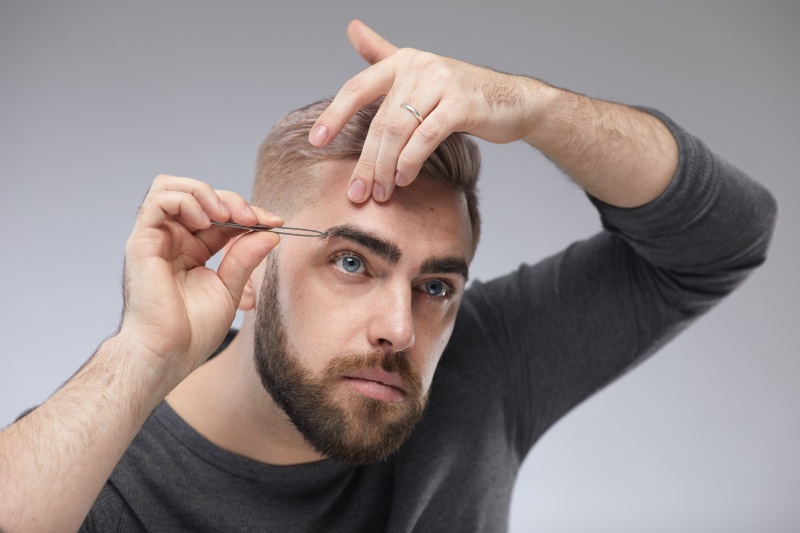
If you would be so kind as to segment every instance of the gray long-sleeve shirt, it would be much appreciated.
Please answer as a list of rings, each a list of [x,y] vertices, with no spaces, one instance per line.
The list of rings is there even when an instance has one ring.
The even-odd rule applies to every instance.
[[[634,209],[619,209],[594,200],[605,229],[536,265],[522,265],[517,271],[487,283],[475,283],[464,295],[452,338],[437,368],[425,417],[407,443],[388,460],[370,466],[351,466],[330,461],[294,466],[272,466],[222,451],[193,430],[165,403],[156,409],[117,466],[86,521],[84,531],[393,531],[506,531],[513,484],[522,461],[537,439],[570,409],[644,359],[737,286],[764,259],[776,215],[775,201],[765,189],[710,153],[705,145],[653,110],[670,127],[678,143],[681,160],[669,189],[650,204]]]

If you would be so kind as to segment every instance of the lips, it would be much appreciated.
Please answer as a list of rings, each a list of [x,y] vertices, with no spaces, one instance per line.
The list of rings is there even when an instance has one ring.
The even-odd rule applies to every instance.
[[[402,400],[406,395],[405,387],[402,379],[399,374],[387,372],[379,368],[365,368],[348,372],[343,376],[344,380],[354,388],[363,394],[374,398],[380,400],[393,403]]]

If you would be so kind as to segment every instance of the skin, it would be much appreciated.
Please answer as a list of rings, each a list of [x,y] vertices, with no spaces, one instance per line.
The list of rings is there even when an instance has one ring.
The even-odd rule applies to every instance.
[[[428,392],[437,364],[452,331],[465,282],[462,275],[450,272],[421,272],[422,265],[431,258],[453,257],[468,262],[471,256],[471,232],[464,195],[424,178],[415,187],[400,190],[389,202],[354,204],[340,193],[355,168],[355,161],[331,161],[321,164],[321,202],[299,212],[288,225],[325,229],[344,224],[358,227],[396,245],[402,251],[396,263],[346,238],[309,239],[285,238],[278,249],[280,285],[279,296],[288,334],[308,371],[318,376],[336,354],[405,350],[413,367],[421,377],[424,391]],[[242,330],[229,348],[187,378],[169,397],[169,404],[200,433],[222,448],[269,464],[295,464],[324,459],[306,444],[298,431],[265,392],[252,364],[255,311],[264,280],[263,262],[248,281],[240,306],[246,313]],[[367,268],[362,275],[344,273],[335,260],[343,252],[353,252],[363,259]],[[444,280],[455,288],[452,297],[430,297],[420,287],[428,280]],[[336,397],[346,405],[355,386],[342,379]]]
[[[315,245],[287,242],[282,302],[292,307],[289,327],[309,334],[297,340],[315,372],[329,355],[329,335],[348,346],[407,345],[427,387],[457,306],[449,303],[434,311],[417,301],[412,290],[421,259],[444,243],[457,247],[470,239],[454,230],[452,215],[445,210],[424,214],[449,229],[441,235],[440,224],[421,224],[422,213],[395,188],[425,183],[416,178],[423,161],[449,132],[464,131],[498,144],[521,139],[542,152],[590,194],[612,205],[631,208],[650,202],[666,189],[677,166],[677,147],[667,128],[657,119],[638,110],[572,93],[527,77],[508,75],[412,49],[399,49],[356,20],[348,27],[348,37],[356,50],[371,65],[347,82],[310,132],[309,141],[318,147],[330,142],[359,107],[385,93],[386,97],[371,127],[359,161],[326,198],[347,197],[352,205],[337,201],[337,205],[401,243],[405,257],[392,267],[375,261],[377,275],[350,291],[360,304],[344,323],[343,306],[318,303],[320,298],[332,298],[341,284],[317,282],[299,290],[304,271],[291,271],[291,261],[311,260],[314,281],[332,275]],[[250,233],[232,243],[217,272],[204,268],[207,260],[241,232],[210,226],[209,220],[281,225],[280,217],[249,205],[239,196],[191,179],[162,176],[156,179],[142,206],[126,248],[125,307],[119,332],[105,342],[77,373],[36,410],[0,433],[0,531],[77,531],[112,470],[150,413],[166,395],[202,364],[223,339],[239,306],[252,311],[262,275],[250,276],[280,240],[274,233]],[[229,449],[236,448],[236,439],[225,440],[224,431],[253,442],[238,448],[243,455],[286,464],[319,460],[269,406],[264,390],[256,386],[251,364],[242,354],[252,354],[252,322],[246,321],[247,335],[240,335],[228,354],[189,378],[195,381],[216,367],[228,380],[212,380],[206,390],[188,383],[170,396],[170,401],[194,425]],[[183,404],[204,400],[206,404],[247,405],[248,409],[199,416]],[[291,224],[325,229],[330,222],[297,217]],[[396,229],[383,218],[392,210],[407,211]],[[421,112],[423,123],[398,105],[405,101]],[[335,321],[338,329],[326,332],[328,321]],[[391,305],[374,296],[383,292]]]

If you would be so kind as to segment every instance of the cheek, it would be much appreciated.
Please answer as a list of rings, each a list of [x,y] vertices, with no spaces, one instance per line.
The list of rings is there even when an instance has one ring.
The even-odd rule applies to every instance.
[[[420,321],[417,326],[418,340],[429,339],[428,343],[420,343],[415,346],[415,359],[420,358],[421,360],[417,362],[419,368],[424,390],[429,391],[434,374],[445,348],[450,338],[454,325],[454,318],[449,318],[442,322]],[[427,344],[425,347],[421,344]]]
[[[363,328],[363,313],[359,311],[364,306],[358,305],[356,294],[343,294],[325,278],[325,273],[312,269],[282,273],[279,294],[287,336],[292,347],[302,359],[307,368],[313,372],[321,372],[332,358],[354,348],[364,348],[355,344],[356,331]]]
[[[279,285],[278,296],[284,329],[290,350],[300,359],[304,367],[314,373],[319,372],[325,363],[319,360],[320,350],[312,333],[318,329],[317,318],[312,310],[319,307],[313,304],[314,299],[309,286],[303,279],[303,275],[290,268],[280,268],[279,273]]]

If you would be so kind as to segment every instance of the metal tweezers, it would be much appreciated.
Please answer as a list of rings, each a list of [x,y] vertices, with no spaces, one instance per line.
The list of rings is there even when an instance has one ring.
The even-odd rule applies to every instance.
[[[286,235],[306,237],[327,237],[328,234],[320,231],[309,229],[280,226],[255,225],[251,226],[247,226],[229,222],[222,222],[210,221],[214,225],[236,228],[249,231],[267,231],[282,235]]]

